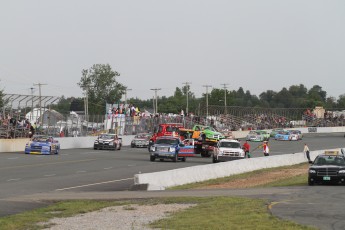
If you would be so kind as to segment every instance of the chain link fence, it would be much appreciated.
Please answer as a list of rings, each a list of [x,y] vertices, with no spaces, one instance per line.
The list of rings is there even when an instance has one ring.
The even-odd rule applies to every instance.
[[[49,109],[47,102],[57,100],[49,97],[45,98],[46,103],[41,103],[44,107],[40,109],[27,107],[29,102],[33,103],[36,98],[23,95],[19,97],[15,95],[11,95],[12,100],[10,106],[2,108],[2,112],[0,116],[0,138],[24,138],[30,136],[30,126],[33,126],[35,134],[44,134],[59,137],[69,137],[97,135],[103,132],[113,132],[123,135],[132,135],[146,132],[153,133],[158,124],[165,123],[181,123],[187,128],[191,128],[196,124],[210,125],[221,131],[224,130],[233,131],[240,130],[263,129],[302,127],[324,127],[345,126],[345,109],[325,109],[321,107],[317,107],[312,109],[304,108],[266,108],[219,106],[201,106],[198,112],[198,116],[192,115],[184,116],[173,114],[154,114],[140,113],[135,116],[126,116],[122,114],[91,115],[87,116],[73,112],[65,115]],[[19,105],[16,109],[13,105],[15,101]],[[20,108],[20,102],[24,102],[24,107]]]

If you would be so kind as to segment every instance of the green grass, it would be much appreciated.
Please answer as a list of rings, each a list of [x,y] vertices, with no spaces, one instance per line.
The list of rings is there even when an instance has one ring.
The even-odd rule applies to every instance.
[[[149,205],[176,203],[187,204],[197,204],[185,210],[169,214],[167,218],[159,220],[150,224],[151,228],[172,229],[258,229],[297,229],[316,229],[309,227],[300,225],[290,221],[282,220],[271,215],[264,200],[233,197],[211,197],[204,198],[181,197],[177,198],[168,198],[125,201],[77,201],[59,202],[48,207],[35,210],[12,216],[0,218],[0,230],[37,230],[49,227],[49,225],[42,225],[42,222],[47,222],[50,218],[57,217],[66,217],[97,210],[105,207],[123,205],[125,210],[131,210],[130,204]]]
[[[263,200],[244,198],[230,197],[196,198],[187,197],[189,198],[179,197],[181,198],[150,199],[117,201],[74,201],[58,202],[47,207],[34,210],[15,215],[0,218],[0,230],[37,230],[49,227],[49,225],[38,224],[46,222],[55,217],[60,218],[67,217],[98,210],[111,206],[124,206],[124,210],[132,210],[131,204],[148,205],[153,205],[161,203],[192,203],[198,205],[182,211],[171,214],[168,218],[157,221],[151,224],[151,227],[165,229],[267,229],[314,229],[288,221],[282,220],[271,215],[268,209],[268,205]],[[190,189],[212,185],[225,183],[234,180],[248,178],[254,175],[258,175],[273,172],[279,170],[306,166],[304,163],[299,165],[265,169],[213,180],[181,186],[177,186],[170,189]],[[292,186],[307,185],[307,175],[308,174],[275,181],[259,187]]]
[[[204,187],[212,185],[219,185],[233,181],[249,178],[253,176],[258,176],[273,172],[279,171],[285,169],[291,169],[304,167],[308,164],[306,163],[296,165],[271,168],[263,169],[235,175],[232,176],[215,179],[208,180],[206,181],[177,186],[167,188],[167,190],[176,190],[195,189]],[[303,175],[279,180],[266,184],[254,187],[264,187],[287,186],[294,186],[307,185],[307,169],[305,175]]]
[[[306,173],[307,174],[300,175],[293,177],[281,180],[276,181],[266,184],[259,186],[262,187],[278,187],[295,186],[303,186],[308,185],[308,174]]]
[[[59,202],[44,208],[41,208],[30,211],[24,212],[20,214],[3,217],[0,218],[0,230],[19,230],[23,229],[28,230],[35,229],[42,229],[49,226],[40,226],[36,223],[45,222],[54,217],[67,217],[89,212],[101,209],[105,207],[119,205],[125,205],[126,203],[98,201],[99,202],[91,201],[69,201],[67,202]]]
[[[179,212],[175,213],[169,218],[159,220],[149,225],[154,228],[169,229],[215,229],[219,230],[224,229],[245,229],[247,230],[254,229],[258,230],[263,229],[316,229],[309,227],[300,225],[290,221],[282,220],[271,215],[268,210],[265,201],[257,199],[226,197],[216,197],[212,198],[184,198],[187,202],[198,203],[198,205]]]

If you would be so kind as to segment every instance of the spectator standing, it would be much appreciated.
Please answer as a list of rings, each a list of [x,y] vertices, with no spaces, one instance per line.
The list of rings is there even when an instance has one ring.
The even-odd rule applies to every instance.
[[[303,150],[306,155],[307,158],[309,163],[311,163],[310,154],[309,148],[305,142],[304,149],[305,150]]]
[[[243,150],[245,151],[245,155],[249,158],[251,158],[250,149],[250,145],[247,140],[246,140],[244,144],[243,145]]]

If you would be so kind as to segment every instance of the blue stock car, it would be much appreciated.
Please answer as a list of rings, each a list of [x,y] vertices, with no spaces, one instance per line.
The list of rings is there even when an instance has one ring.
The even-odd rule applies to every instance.
[[[282,132],[278,132],[275,136],[274,138],[275,140],[288,141],[296,141],[300,140],[299,138],[299,134],[289,131],[280,131]]]
[[[155,161],[155,159],[160,159],[160,161],[164,161],[164,159],[169,159],[175,162],[179,161],[177,160],[186,161],[186,156],[194,156],[194,146],[192,145],[186,145],[181,141],[179,137],[165,136],[161,136],[163,137],[158,137],[155,142],[150,148],[150,161]]]
[[[60,143],[51,136],[42,135],[38,135],[36,136],[35,136],[26,144],[25,149],[25,154],[40,154],[45,155],[54,154],[58,154],[60,149]]]

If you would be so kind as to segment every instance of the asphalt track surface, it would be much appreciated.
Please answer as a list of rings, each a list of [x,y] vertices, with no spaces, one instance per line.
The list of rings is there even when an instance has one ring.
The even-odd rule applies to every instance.
[[[134,174],[160,171],[205,164],[212,164],[212,159],[199,157],[188,158],[186,162],[150,162],[148,150],[125,147],[119,151],[84,149],[62,150],[59,155],[42,156],[36,155],[26,155],[22,152],[18,153],[0,153],[0,216],[4,216],[18,213],[35,208],[44,206],[56,200],[73,199],[118,199],[175,196],[242,196],[266,199],[270,203],[269,208],[274,215],[303,224],[316,226],[321,229],[345,229],[345,215],[344,211],[345,201],[344,186],[323,186],[258,189],[232,190],[228,189],[187,192],[183,191],[129,191],[132,187]],[[311,150],[326,149],[345,147],[344,133],[332,134],[306,135],[303,141],[270,141],[271,155],[277,155],[301,152],[306,142]],[[253,152],[253,157],[264,157],[260,149]],[[251,143],[253,150],[260,143]]]

